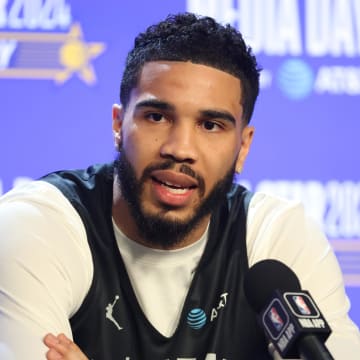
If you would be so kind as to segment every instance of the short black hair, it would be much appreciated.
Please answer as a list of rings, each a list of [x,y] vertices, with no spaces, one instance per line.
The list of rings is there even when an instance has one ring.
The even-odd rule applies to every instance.
[[[180,14],[170,15],[164,20],[147,28],[145,32],[141,33],[135,38],[134,47],[128,54],[125,68],[121,83],[120,98],[122,105],[126,108],[129,102],[131,91],[137,86],[141,70],[145,63],[153,61],[189,61],[193,63],[207,65],[226,72],[240,79],[243,95],[243,104],[244,111],[243,118],[249,123],[259,91],[259,78],[260,70],[250,47],[246,45],[241,33],[229,25],[222,25],[210,17],[200,16],[190,13],[182,13]]]

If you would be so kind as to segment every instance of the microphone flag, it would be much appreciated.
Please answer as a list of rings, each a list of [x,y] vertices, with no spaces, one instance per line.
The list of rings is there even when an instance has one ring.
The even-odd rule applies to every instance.
[[[299,353],[297,343],[303,339],[305,335],[314,335],[324,342],[330,336],[331,330],[325,319],[313,300],[308,291],[302,290],[300,291],[290,292],[275,290],[271,299],[267,306],[259,313],[258,317],[262,324],[269,341],[273,343],[275,347],[284,359],[289,358],[299,358]]]

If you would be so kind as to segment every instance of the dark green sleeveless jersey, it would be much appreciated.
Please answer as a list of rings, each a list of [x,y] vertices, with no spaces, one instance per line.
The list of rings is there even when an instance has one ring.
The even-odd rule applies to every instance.
[[[169,338],[159,333],[146,318],[136,298],[115,240],[112,222],[112,204],[113,164],[93,166],[86,170],[72,171],[63,171],[51,174],[42,179],[58,187],[69,200],[80,215],[85,227],[94,265],[94,273],[91,287],[79,310],[70,320],[75,341],[91,360],[237,360],[270,359],[267,350],[267,344],[261,330],[257,324],[255,316],[246,301],[243,290],[243,277],[248,268],[246,245],[246,212],[244,204],[245,190],[237,185],[212,214],[207,245],[198,266],[187,295],[175,333]]]

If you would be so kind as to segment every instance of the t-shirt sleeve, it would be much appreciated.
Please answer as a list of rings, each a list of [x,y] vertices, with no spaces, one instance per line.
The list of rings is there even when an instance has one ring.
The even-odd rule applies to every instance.
[[[297,275],[304,290],[308,290],[331,327],[332,332],[326,344],[335,359],[357,359],[360,353],[360,334],[357,327],[348,316],[350,303],[345,291],[343,277],[333,249],[317,223],[306,215],[302,205],[262,194],[256,194],[250,204],[247,228],[248,234],[247,242],[249,261],[250,266],[261,260],[268,259],[276,259],[288,265]]]
[[[0,198],[0,358],[4,360],[17,359],[45,359],[46,349],[42,342],[44,335],[49,332],[58,333],[62,332],[72,338],[69,319],[79,308],[91,285],[93,268],[91,256],[84,227],[78,214],[69,202],[58,189],[47,183],[38,180],[19,189],[14,189]]]

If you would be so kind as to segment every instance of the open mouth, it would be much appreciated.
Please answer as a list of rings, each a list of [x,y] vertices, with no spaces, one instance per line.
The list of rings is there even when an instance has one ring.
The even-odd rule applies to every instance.
[[[185,186],[173,183],[169,181],[161,181],[155,177],[152,177],[152,180],[162,186],[167,188],[167,190],[174,194],[184,194],[188,191],[196,188],[196,186],[194,185],[189,186]]]

